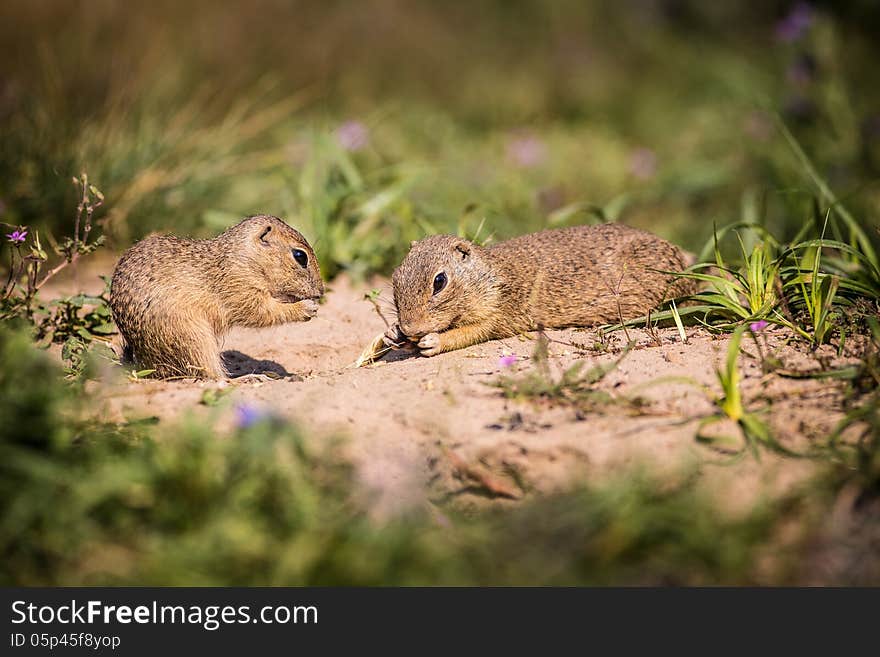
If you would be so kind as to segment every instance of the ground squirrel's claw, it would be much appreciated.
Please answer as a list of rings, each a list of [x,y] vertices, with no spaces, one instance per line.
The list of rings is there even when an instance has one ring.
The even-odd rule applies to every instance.
[[[402,348],[409,340],[401,332],[398,325],[395,324],[387,328],[383,339],[386,346],[393,348]]]
[[[441,351],[441,341],[438,333],[431,333],[426,335],[418,342],[418,346],[421,351],[421,355],[429,357],[439,354]]]

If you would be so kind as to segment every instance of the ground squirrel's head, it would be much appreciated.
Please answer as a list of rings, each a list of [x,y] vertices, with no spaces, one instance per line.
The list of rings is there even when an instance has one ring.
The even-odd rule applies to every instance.
[[[303,235],[277,217],[265,215],[247,217],[221,236],[234,242],[230,256],[245,263],[248,271],[257,274],[256,285],[282,303],[301,303],[304,310],[310,317],[317,312],[317,300],[325,293],[318,263],[313,250]]]
[[[483,315],[488,302],[487,295],[495,280],[487,263],[484,249],[464,239],[449,235],[438,235],[412,243],[411,250],[392,276],[393,292],[398,315],[398,324],[402,333],[413,340],[433,332],[441,332],[460,325],[475,316]]]

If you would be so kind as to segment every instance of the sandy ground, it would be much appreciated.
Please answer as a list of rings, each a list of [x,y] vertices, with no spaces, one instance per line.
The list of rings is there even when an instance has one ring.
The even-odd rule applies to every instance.
[[[313,321],[258,330],[236,329],[226,337],[223,348],[231,368],[238,374],[261,373],[281,378],[251,377],[225,382],[129,380],[118,366],[88,386],[98,396],[109,421],[156,415],[165,422],[189,416],[217,421],[220,432],[235,425],[238,408],[245,406],[291,419],[305,428],[314,441],[343,435],[360,478],[378,511],[396,511],[429,500],[448,500],[460,505],[513,504],[519,499],[580,482],[592,482],[642,462],[678,477],[685,465],[696,469],[701,484],[717,494],[732,508],[751,502],[759,495],[781,493],[815,471],[814,461],[777,456],[763,449],[760,462],[751,457],[733,460],[695,440],[702,419],[716,411],[711,398],[720,394],[715,369],[725,359],[728,341],[698,328],[687,328],[688,343],[682,344],[675,329],[660,330],[654,338],[642,330],[629,330],[637,345],[597,387],[618,401],[590,409],[506,399],[493,384],[502,375],[520,377],[533,370],[534,336],[495,341],[430,358],[398,351],[368,367],[352,366],[368,342],[386,327],[364,293],[377,287],[390,299],[387,280],[354,285],[342,276],[329,286],[325,304]],[[762,374],[754,343],[746,339],[740,361],[743,394],[749,408],[758,409],[783,444],[800,451],[829,433],[841,416],[842,392],[838,384]],[[587,361],[586,368],[618,359],[626,338],[620,332],[606,341],[606,353],[596,352],[597,333],[589,330],[550,331],[550,366],[555,376],[579,360]],[[820,358],[840,363],[830,348],[816,354],[786,344],[790,336],[777,329],[766,331],[766,345],[790,370],[818,370]],[[705,431],[739,438],[738,427],[731,422],[715,424]],[[199,403],[209,388],[228,392],[216,407]],[[69,285],[88,289],[97,278],[80,272]],[[499,358],[515,354],[517,363],[505,368]],[[637,407],[626,400],[641,398]]]

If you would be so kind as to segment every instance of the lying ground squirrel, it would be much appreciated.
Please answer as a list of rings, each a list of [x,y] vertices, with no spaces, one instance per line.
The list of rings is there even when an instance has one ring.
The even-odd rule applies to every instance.
[[[492,339],[507,337],[541,327],[556,328],[593,325],[640,317],[665,300],[695,291],[692,281],[676,278],[667,272],[679,272],[687,266],[686,257],[679,248],[653,234],[619,224],[606,224],[549,230],[522,236],[484,249],[462,238],[447,235],[433,236],[414,243],[408,255],[393,274],[392,282],[399,323],[389,328],[384,341],[392,347],[408,341],[417,343],[422,355],[431,356]]]
[[[146,369],[154,369],[159,377],[224,378],[227,374],[220,357],[221,338],[233,326],[260,327],[311,319],[317,312],[319,299],[324,291],[317,260],[311,247],[302,235],[277,217],[260,215],[246,218],[213,239],[197,240],[166,236],[149,237],[131,247],[117,263],[111,282],[110,305],[114,319],[123,339],[123,357]]]

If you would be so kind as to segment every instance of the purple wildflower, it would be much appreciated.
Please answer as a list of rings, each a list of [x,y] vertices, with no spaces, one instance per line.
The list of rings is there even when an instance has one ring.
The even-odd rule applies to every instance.
[[[240,404],[235,407],[236,427],[240,430],[249,428],[262,420],[268,418],[267,414],[257,407],[249,404]]]
[[[776,24],[775,34],[778,41],[789,43],[800,39],[811,26],[813,24],[814,16],[813,8],[807,3],[802,2],[795,5],[787,15]]]
[[[638,148],[631,153],[629,160],[628,170],[634,177],[645,180],[652,178],[656,174],[657,166],[657,158],[654,152],[647,148]]]
[[[753,333],[757,333],[765,329],[769,324],[769,322],[765,320],[760,320],[750,324],[749,328]]]
[[[28,233],[27,227],[20,227],[20,228],[6,235],[7,239],[14,244],[20,244],[24,242]]]
[[[504,368],[508,368],[513,366],[517,361],[517,355],[505,355],[501,356],[498,362],[499,367]]]
[[[506,147],[507,159],[517,166],[523,168],[532,168],[540,165],[546,160],[547,154],[547,150],[545,144],[539,139],[532,135],[520,135],[509,140]]]
[[[340,125],[337,129],[335,133],[337,141],[344,149],[352,152],[361,150],[367,146],[370,140],[368,128],[362,122],[354,120],[349,120]]]

